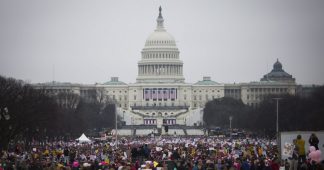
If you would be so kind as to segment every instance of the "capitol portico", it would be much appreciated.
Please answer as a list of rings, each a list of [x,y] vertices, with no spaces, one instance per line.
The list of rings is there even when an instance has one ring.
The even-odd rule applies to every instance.
[[[100,84],[87,85],[64,83],[47,83],[33,84],[37,88],[44,88],[54,93],[65,92],[72,92],[78,94],[82,97],[86,97],[91,93],[100,91],[105,96],[116,103],[118,115],[125,121],[126,125],[153,125],[159,128],[164,125],[182,125],[191,126],[203,124],[202,118],[204,106],[208,101],[226,96],[241,99],[244,103],[255,107],[266,95],[275,94],[290,94],[294,95],[296,92],[296,86],[295,79],[282,69],[282,65],[278,60],[274,65],[274,69],[263,77],[260,81],[256,82],[233,84],[224,84],[213,81],[210,77],[203,77],[202,80],[195,83],[186,83],[183,74],[183,70],[184,64],[181,60],[180,53],[173,36],[167,32],[164,26],[164,20],[161,7],[156,21],[157,25],[153,33],[146,39],[144,47],[141,52],[141,58],[138,64],[138,75],[135,83],[129,84],[119,81],[118,77],[112,77],[110,81]]]

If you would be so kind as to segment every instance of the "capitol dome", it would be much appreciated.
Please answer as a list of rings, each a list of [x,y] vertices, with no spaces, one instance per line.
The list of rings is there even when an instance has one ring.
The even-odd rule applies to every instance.
[[[172,35],[168,33],[164,27],[164,20],[161,13],[162,9],[160,6],[159,11],[159,15],[157,19],[157,26],[153,33],[149,35],[145,42],[145,45],[141,53],[142,57],[138,64],[138,72],[137,83],[184,83],[183,71],[183,62],[179,58],[179,51],[176,45],[176,41]]]
[[[164,30],[165,31],[157,31],[157,30],[151,34],[147,39],[145,44],[146,48],[148,46],[158,46],[169,45],[174,46],[176,45],[173,36]]]
[[[158,46],[163,48],[163,47],[167,46],[176,47],[176,45],[174,37],[170,34],[168,33],[164,27],[164,20],[161,13],[162,9],[161,6],[159,9],[159,15],[157,19],[157,27],[154,31],[154,32],[150,34],[148,38],[146,40],[144,50],[147,46],[147,48],[154,47],[154,48],[158,47]]]

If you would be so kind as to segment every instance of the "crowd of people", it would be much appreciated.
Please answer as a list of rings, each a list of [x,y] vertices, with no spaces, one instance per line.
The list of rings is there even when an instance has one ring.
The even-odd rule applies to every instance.
[[[291,169],[291,160],[298,159],[302,156],[296,140],[296,155],[286,160],[280,160],[278,153],[278,149],[275,140],[260,138],[243,138],[235,139],[224,137],[208,137],[204,136],[196,137],[185,137],[161,136],[159,137],[124,137],[118,140],[104,141],[100,141],[89,143],[78,143],[74,141],[68,142],[58,141],[37,143],[30,147],[26,147],[24,143],[18,143],[7,150],[3,150],[0,154],[0,170],[11,170],[27,169],[36,170],[40,169],[59,170],[100,169],[104,170],[108,169],[121,170],[138,170],[145,169],[168,170],[226,170],[230,169],[237,170],[279,170],[280,168]],[[298,164],[298,169],[312,169],[310,168],[322,169],[322,163],[314,165],[310,162],[304,167]],[[306,157],[302,159],[303,163],[307,163]]]

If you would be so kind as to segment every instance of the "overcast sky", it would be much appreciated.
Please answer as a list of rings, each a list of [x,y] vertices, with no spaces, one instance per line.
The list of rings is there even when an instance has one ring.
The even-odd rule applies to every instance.
[[[92,84],[96,82],[102,83],[110,80],[111,76],[118,76],[120,80],[129,83],[135,83],[137,75],[137,63],[141,58],[141,51],[148,36],[155,30],[158,13],[158,7],[162,5],[162,13],[167,31],[175,37],[180,53],[180,58],[184,63],[184,75],[187,83],[192,83],[201,80],[203,76],[211,76],[214,81],[221,83],[226,83],[258,81],[265,74],[271,71],[273,64],[278,57],[281,62],[284,70],[295,77],[298,84],[324,84],[324,0],[317,0],[252,0],[236,1],[226,0],[222,1],[210,0],[199,1],[194,0],[73,0],[0,0],[0,75],[29,81],[33,83],[54,81]]]

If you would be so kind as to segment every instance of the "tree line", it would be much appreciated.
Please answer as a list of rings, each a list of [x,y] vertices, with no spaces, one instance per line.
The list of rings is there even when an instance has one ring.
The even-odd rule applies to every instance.
[[[63,138],[75,138],[84,132],[90,130],[108,128],[113,128],[115,125],[115,106],[110,100],[103,100],[101,95],[98,93],[94,93],[92,100],[83,98],[76,94],[69,92],[54,94],[50,93],[45,89],[36,89],[23,81],[0,76],[0,148],[7,148],[9,141],[19,141],[48,140],[59,137]]]
[[[302,97],[298,95],[269,95],[256,107],[246,105],[240,100],[224,97],[225,98],[216,99],[207,103],[204,109],[203,119],[206,125],[210,127],[215,126],[226,128],[228,128],[230,123],[229,117],[232,116],[232,128],[240,128],[250,130],[256,132],[258,131],[264,133],[271,134],[275,134],[276,130],[276,102],[273,98],[280,98],[278,105],[278,109],[279,131],[291,131],[304,130],[315,131],[324,129],[323,117],[324,111],[324,86],[320,86],[315,88],[311,95],[308,97]]]

